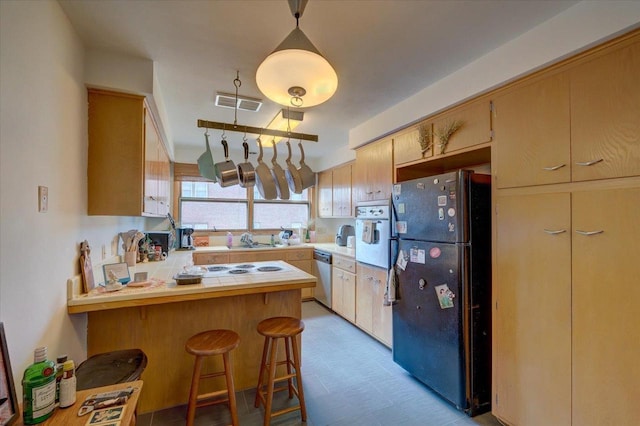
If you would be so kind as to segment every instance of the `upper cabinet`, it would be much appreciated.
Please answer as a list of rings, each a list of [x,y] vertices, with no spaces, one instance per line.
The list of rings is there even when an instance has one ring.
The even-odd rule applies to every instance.
[[[151,216],[165,216],[169,211],[170,189],[170,162],[161,139],[159,132],[143,96],[90,89],[88,93],[89,108],[88,119],[89,144],[88,151],[88,215]]]
[[[492,127],[491,122],[491,102],[489,96],[485,95],[438,114],[420,123],[407,131],[393,136],[394,153],[395,181],[399,182],[457,169],[491,163],[491,155]]]
[[[318,173],[318,183],[317,187],[318,195],[318,217],[352,217],[352,164],[347,164]]]
[[[496,169],[498,187],[503,188],[640,175],[640,85],[637,80],[640,73],[640,43],[634,42],[566,70],[518,85],[495,98],[494,125],[496,141]]]
[[[567,73],[559,73],[531,83],[497,97],[494,101],[494,126],[497,147],[496,155],[498,186],[502,188],[507,187],[566,182],[570,181],[570,122],[569,79]]]
[[[640,42],[635,43],[576,67],[570,72],[571,92],[571,126],[572,180],[577,181],[640,175]]]
[[[393,136],[393,151],[394,165],[396,166],[432,157],[433,153],[432,135],[432,123],[423,123],[407,131]]]
[[[440,115],[434,117],[433,130],[433,139],[434,157],[443,156],[456,153],[484,143],[491,142],[492,138],[491,127],[491,103],[488,98],[484,97],[454,108]]]
[[[388,138],[364,146],[360,148],[356,149],[356,160],[354,174],[353,178],[354,182],[355,202],[386,200],[390,198],[393,179],[393,156],[392,139]]]

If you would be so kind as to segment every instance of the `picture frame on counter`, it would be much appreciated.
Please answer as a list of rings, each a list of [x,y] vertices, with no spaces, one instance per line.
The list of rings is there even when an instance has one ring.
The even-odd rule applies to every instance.
[[[18,401],[16,395],[9,355],[3,323],[0,322],[0,406],[0,425],[4,426],[13,424],[19,416],[19,412]]]
[[[120,263],[107,264],[103,265],[103,269],[105,284],[109,282],[109,273],[112,272],[114,273],[117,280],[123,285],[128,283],[131,279],[129,270],[128,266],[126,262],[118,262]]]

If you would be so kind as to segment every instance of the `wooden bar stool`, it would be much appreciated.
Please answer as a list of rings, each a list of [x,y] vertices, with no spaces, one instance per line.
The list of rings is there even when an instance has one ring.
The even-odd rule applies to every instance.
[[[240,341],[239,335],[233,331],[220,329],[202,332],[193,336],[187,340],[185,347],[186,351],[195,356],[195,362],[192,379],[188,404],[187,421],[188,426],[193,425],[196,408],[207,406],[224,402],[228,402],[233,426],[238,426],[238,416],[230,355],[230,351],[236,348]],[[222,376],[226,378],[226,389],[199,395],[198,391],[200,380],[210,378]],[[213,355],[223,355],[224,371],[201,374],[202,363],[204,358]],[[216,397],[226,394],[226,398],[220,399]]]
[[[258,408],[261,402],[265,408],[264,425],[268,426],[272,417],[277,416],[300,409],[302,421],[306,421],[306,411],[300,366],[300,356],[296,338],[304,329],[304,323],[299,319],[288,317],[276,317],[262,320],[258,325],[257,330],[265,339],[254,406]],[[274,392],[288,390],[290,400],[294,394],[298,397],[299,405],[271,413]],[[286,359],[279,361],[277,359],[278,339],[284,338]],[[286,365],[286,375],[276,377],[276,369],[277,365]],[[275,383],[287,380],[287,385],[276,388]],[[265,385],[264,377],[265,373],[269,374]],[[294,387],[293,378],[297,379]],[[293,357],[292,362],[291,353]]]

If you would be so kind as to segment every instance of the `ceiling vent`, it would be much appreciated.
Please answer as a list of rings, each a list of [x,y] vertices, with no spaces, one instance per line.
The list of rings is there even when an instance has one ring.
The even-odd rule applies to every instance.
[[[263,103],[261,99],[253,98],[242,96],[237,96],[237,105],[236,102],[236,95],[218,92],[216,95],[215,105],[221,107],[235,109],[246,111],[257,112],[261,107]]]

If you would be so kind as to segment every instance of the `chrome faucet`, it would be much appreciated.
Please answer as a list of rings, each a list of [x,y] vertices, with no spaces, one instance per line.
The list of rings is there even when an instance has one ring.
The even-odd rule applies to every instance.
[[[250,233],[244,232],[246,233],[241,234],[241,243],[246,245],[249,247],[253,247],[254,245],[252,234]]]

